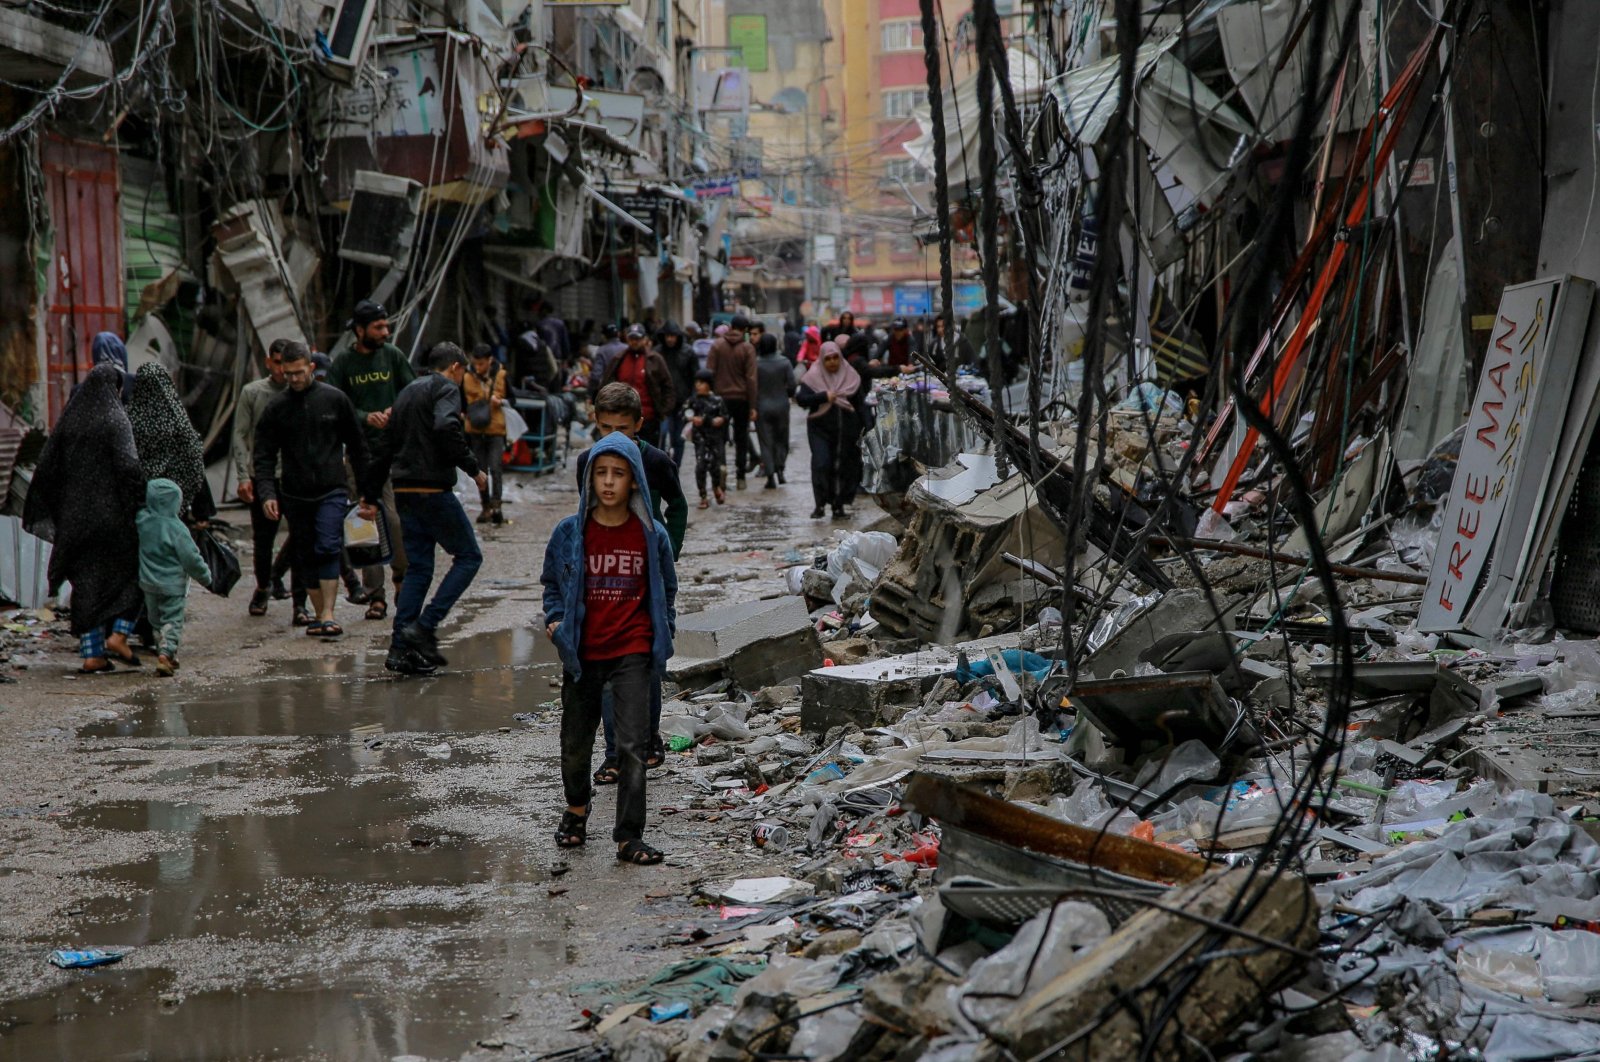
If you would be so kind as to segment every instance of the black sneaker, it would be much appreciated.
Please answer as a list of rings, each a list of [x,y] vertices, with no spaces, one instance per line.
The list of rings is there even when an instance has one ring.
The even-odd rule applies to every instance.
[[[393,672],[412,675],[429,675],[438,669],[423,659],[417,651],[399,641],[395,641],[391,645],[385,661],[386,669]]]
[[[448,660],[441,654],[437,641],[436,632],[428,630],[417,625],[410,625],[400,633],[405,645],[433,668],[440,668],[448,666]]]
[[[502,510],[498,506],[491,512],[491,524],[495,526],[500,526],[504,525],[505,521]]]

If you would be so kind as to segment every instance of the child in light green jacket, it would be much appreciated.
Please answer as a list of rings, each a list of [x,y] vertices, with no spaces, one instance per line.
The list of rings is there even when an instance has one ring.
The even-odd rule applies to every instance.
[[[207,583],[213,574],[186,526],[178,516],[182,500],[181,488],[172,480],[157,477],[147,483],[145,507],[137,514],[136,523],[139,540],[139,580],[150,622],[157,635],[158,647],[157,674],[170,677],[177,668],[177,654],[184,624],[188,576]]]

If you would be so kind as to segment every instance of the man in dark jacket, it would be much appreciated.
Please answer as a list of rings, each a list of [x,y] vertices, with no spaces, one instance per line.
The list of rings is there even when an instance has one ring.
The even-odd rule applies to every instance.
[[[355,342],[335,358],[328,374],[328,382],[348,395],[363,423],[368,450],[373,449],[388,427],[393,404],[401,390],[416,378],[414,368],[402,350],[389,340],[391,332],[386,309],[379,304],[366,299],[356,304],[348,324]],[[387,613],[385,577],[382,566],[369,566],[362,573],[368,619],[382,619]],[[391,491],[385,490],[382,499],[391,537],[395,542],[390,568],[397,590],[405,574],[406,556],[398,541],[401,535]]]
[[[699,360],[683,329],[670,319],[657,337],[657,349],[671,371],[677,403],[677,411],[665,421],[660,446],[671,454],[674,462],[681,466],[686,442],[683,431],[685,424],[684,413],[687,403],[694,393],[694,381],[700,367]]]
[[[593,354],[588,380],[588,389],[591,399],[597,394],[610,363],[626,349],[626,344],[620,337],[620,331],[617,325],[608,322],[602,329],[603,342]]]
[[[333,620],[348,495],[344,463],[347,454],[358,475],[366,474],[368,462],[366,439],[351,400],[338,389],[315,380],[309,352],[303,343],[289,342],[279,354],[288,388],[265,407],[257,424],[253,456],[254,489],[268,520],[287,519],[300,584],[308,588],[317,619],[305,628],[313,637],[337,637],[343,631]],[[282,477],[277,474],[281,455]]]
[[[737,489],[746,489],[746,471],[755,463],[750,442],[750,428],[756,417],[758,387],[755,348],[744,338],[751,323],[742,315],[737,315],[731,321],[725,334],[713,344],[707,362],[707,369],[713,373],[713,391],[726,402],[735,448]]]
[[[427,674],[447,664],[437,644],[437,629],[471,583],[483,560],[472,525],[454,492],[457,468],[474,478],[481,493],[488,479],[474,459],[463,428],[461,390],[467,359],[460,346],[445,341],[432,347],[426,365],[432,372],[407,386],[395,401],[388,428],[379,441],[363,482],[363,515],[371,520],[384,482],[391,477],[409,564],[396,601],[393,635],[385,667],[401,673]],[[433,578],[435,547],[442,547],[454,560],[430,602],[423,606]]]
[[[676,412],[678,404],[672,373],[665,360],[651,346],[648,334],[642,325],[633,324],[626,331],[627,348],[609,362],[602,377],[601,386],[615,382],[627,383],[639,394],[642,408],[642,424],[638,435],[653,445],[660,446],[662,424]]]

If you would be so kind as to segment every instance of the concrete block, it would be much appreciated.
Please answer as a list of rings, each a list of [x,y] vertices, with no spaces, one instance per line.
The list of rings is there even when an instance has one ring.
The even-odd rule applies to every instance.
[[[669,663],[669,675],[702,678],[720,671],[745,690],[754,690],[797,678],[823,662],[822,648],[802,598],[784,597],[726,606],[678,617],[676,655]]]
[[[802,681],[801,721],[803,730],[821,735],[837,725],[863,729],[894,722],[907,711],[920,705],[925,695],[938,679],[954,671],[955,655],[941,651],[888,658],[859,664],[817,669],[805,675]]]

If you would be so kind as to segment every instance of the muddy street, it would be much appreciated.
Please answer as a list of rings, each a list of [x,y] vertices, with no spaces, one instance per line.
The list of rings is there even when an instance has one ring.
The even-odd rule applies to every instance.
[[[649,778],[650,827],[669,860],[656,868],[619,865],[606,844],[558,852],[550,836],[562,804],[557,743],[560,666],[535,621],[540,608],[537,570],[551,526],[577,503],[570,470],[552,477],[514,476],[507,489],[509,524],[483,534],[486,563],[443,641],[451,667],[429,678],[400,678],[382,669],[389,624],[359,621],[356,607],[340,603],[349,634],[328,645],[289,629],[287,601],[259,620],[245,617],[243,599],[193,595],[192,641],[176,679],[123,670],[106,677],[75,677],[68,639],[42,640],[18,683],[0,688],[0,755],[11,766],[0,785],[0,1058],[452,1058],[580,1044],[573,986],[634,980],[680,954],[693,881],[750,872],[760,853],[691,806],[677,753]],[[693,512],[681,570],[680,612],[780,593],[780,568],[827,545],[839,524],[809,521],[803,451],[787,488],[732,492],[728,506]],[[120,963],[92,970],[58,970],[44,960],[56,948],[127,950]],[[595,803],[603,823],[616,790],[601,790]]]

